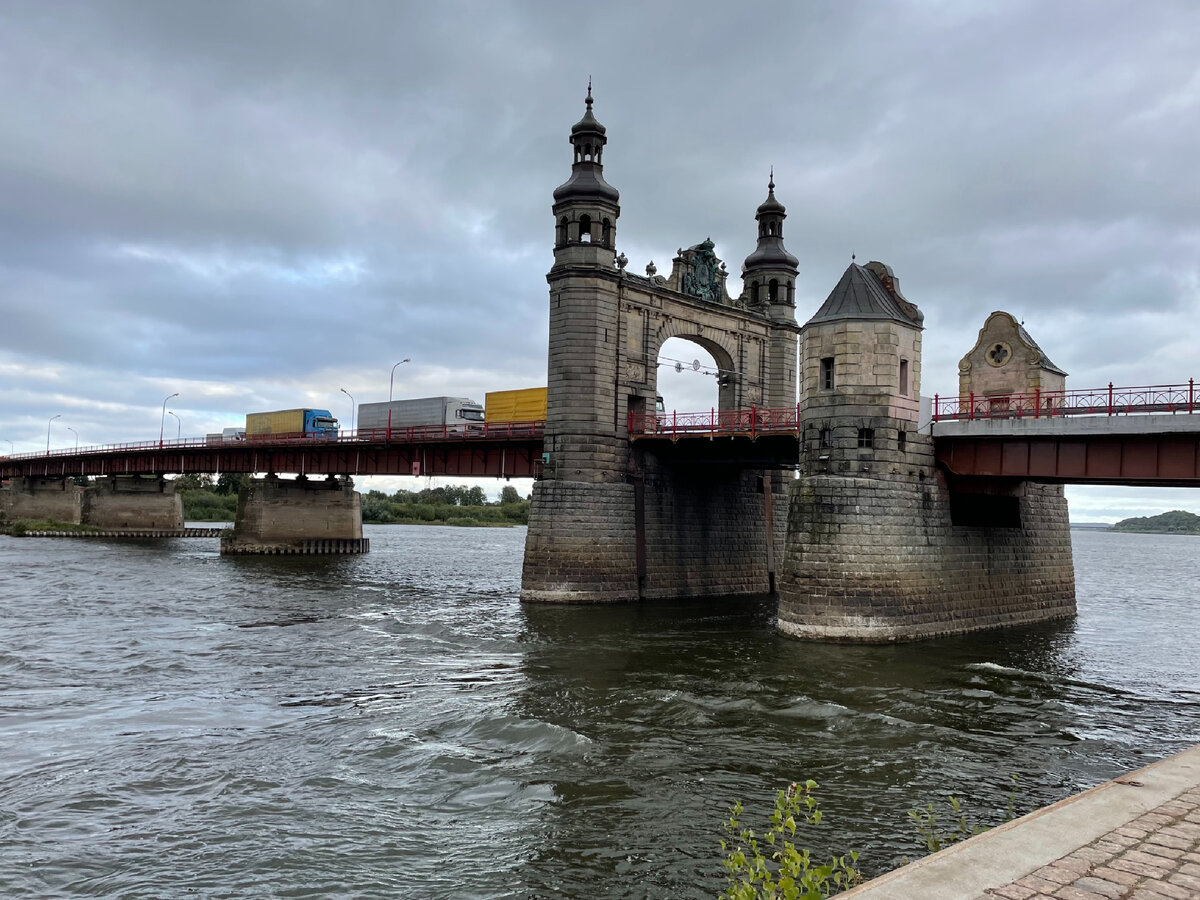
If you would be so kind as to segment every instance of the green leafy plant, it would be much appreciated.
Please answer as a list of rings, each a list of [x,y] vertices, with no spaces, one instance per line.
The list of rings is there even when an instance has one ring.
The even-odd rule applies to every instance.
[[[760,842],[753,830],[742,826],[743,807],[740,801],[732,807],[724,829],[731,839],[721,841],[728,886],[721,896],[722,900],[822,900],[846,889],[862,879],[855,867],[859,854],[853,851],[841,856],[833,856],[827,863],[816,863],[809,849],[797,849],[793,842],[798,824],[818,826],[823,817],[813,792],[819,785],[811,779],[801,783],[793,783],[785,790],[778,791],[768,827]]]
[[[942,808],[931,802],[908,811],[907,815],[930,852],[937,852],[945,847],[990,830],[990,826],[970,821],[960,799],[953,795],[949,795]],[[1002,822],[1011,821],[1017,817],[1016,798],[1018,779],[1016,775],[1011,775],[1006,810]]]

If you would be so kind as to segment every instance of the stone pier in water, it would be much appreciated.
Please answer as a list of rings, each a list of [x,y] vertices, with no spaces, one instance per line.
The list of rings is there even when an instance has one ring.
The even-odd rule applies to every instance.
[[[290,555],[363,553],[369,551],[369,541],[363,537],[359,494],[332,476],[324,480],[286,479],[269,476],[246,485],[240,490],[234,527],[222,535],[221,553],[229,555]]]

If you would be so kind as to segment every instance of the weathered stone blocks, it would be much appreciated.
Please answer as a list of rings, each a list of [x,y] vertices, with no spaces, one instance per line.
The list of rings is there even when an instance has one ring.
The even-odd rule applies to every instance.
[[[1026,483],[1014,489],[1020,513],[1020,527],[955,525],[951,517],[950,489],[942,475],[923,480],[909,477],[823,474],[800,478],[792,487],[786,552],[779,579],[778,628],[791,636],[810,639],[878,642],[915,639],[1074,616],[1074,577],[1066,503],[1061,487]]]
[[[331,477],[322,481],[311,481],[302,477],[291,481],[271,476],[247,484],[240,490],[234,527],[222,535],[221,553],[228,555],[253,554],[332,554],[366,552],[369,545],[362,535],[360,495],[350,487]]]

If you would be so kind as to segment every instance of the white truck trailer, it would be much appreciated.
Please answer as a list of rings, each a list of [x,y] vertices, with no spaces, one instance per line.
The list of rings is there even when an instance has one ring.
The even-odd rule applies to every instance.
[[[382,432],[414,428],[443,428],[448,432],[460,434],[483,429],[484,409],[480,404],[468,398],[442,396],[436,397],[395,400],[388,402],[364,403],[359,405],[357,426],[360,437],[373,437]]]

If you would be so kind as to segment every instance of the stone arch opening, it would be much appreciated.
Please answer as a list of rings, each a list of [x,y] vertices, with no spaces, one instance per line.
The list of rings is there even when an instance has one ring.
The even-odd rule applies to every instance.
[[[736,375],[731,354],[718,343],[698,335],[684,333],[665,337],[659,347],[654,388],[655,394],[662,397],[665,411],[698,412],[736,408]]]

